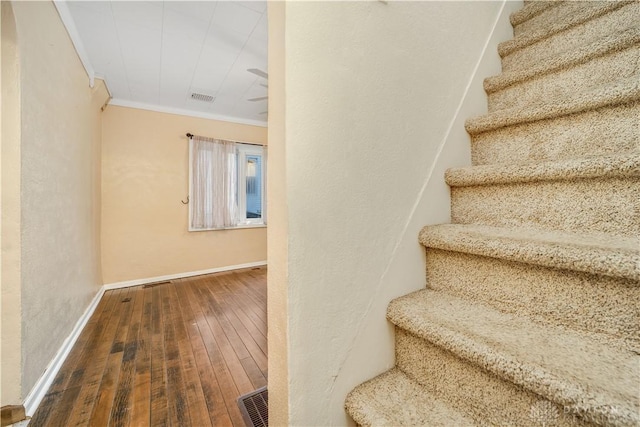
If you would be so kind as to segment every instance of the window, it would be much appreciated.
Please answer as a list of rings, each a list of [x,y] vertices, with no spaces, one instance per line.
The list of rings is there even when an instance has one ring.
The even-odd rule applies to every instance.
[[[263,148],[258,146],[253,146],[245,144],[238,144],[237,150],[238,154],[238,200],[239,224],[263,224],[263,184],[264,178],[263,163]]]
[[[195,231],[266,225],[265,181],[266,173],[266,150],[261,146],[198,137],[194,136],[190,141],[189,231]]]

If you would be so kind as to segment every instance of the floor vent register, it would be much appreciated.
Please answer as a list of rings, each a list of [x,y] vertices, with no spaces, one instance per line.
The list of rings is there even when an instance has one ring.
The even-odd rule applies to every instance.
[[[267,387],[263,387],[252,392],[239,397],[238,400],[238,405],[245,421],[247,427],[268,427],[268,394]]]

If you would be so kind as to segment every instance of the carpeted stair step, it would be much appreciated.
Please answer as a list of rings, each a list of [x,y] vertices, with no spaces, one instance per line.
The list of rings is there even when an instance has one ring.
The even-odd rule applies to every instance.
[[[568,233],[546,232],[535,230],[518,230],[480,225],[442,224],[423,228],[419,236],[420,243],[428,248],[434,248],[450,251],[461,251],[471,254],[548,267],[608,276],[636,281],[640,281],[640,250],[638,238],[617,238],[606,235],[577,235]]]
[[[564,51],[551,56],[529,68],[503,72],[499,75],[489,77],[484,80],[484,90],[490,94],[527,80],[562,69],[581,64],[596,57],[603,56],[614,51],[625,49],[640,42],[639,38],[640,28],[639,24],[627,28],[617,29],[616,31],[594,40],[577,48]]]
[[[525,6],[521,9],[515,12],[510,15],[510,22],[512,26],[516,26],[521,24],[537,16],[541,13],[549,8],[559,6],[564,2],[558,1],[533,1],[528,3],[525,2]]]
[[[567,96],[544,100],[538,103],[523,107],[518,107],[501,110],[467,120],[465,126],[472,139],[472,161],[474,165],[509,162],[517,163],[532,160],[555,160],[559,159],[628,151],[640,147],[640,78],[634,77],[621,79]]]
[[[453,223],[470,224],[483,224],[501,227],[518,227],[547,230],[594,233],[607,233],[618,236],[640,236],[640,150],[628,153],[551,162],[533,162],[517,164],[499,164],[448,169],[444,179],[451,188],[451,219]]]
[[[566,15],[561,19],[546,23],[540,30],[522,35],[513,39],[500,43],[498,51],[502,59],[502,65],[503,71],[528,68],[540,62],[545,58],[567,50],[575,49],[584,44],[607,35],[621,28],[625,28],[635,25],[639,25],[640,5],[637,1],[628,1],[565,2],[572,7],[581,7],[574,15]],[[559,6],[551,11],[567,6]]]
[[[495,130],[505,127],[545,120],[550,120],[560,117],[614,105],[629,103],[640,100],[640,79],[637,74],[626,78],[617,79],[607,84],[591,87],[576,93],[569,97],[558,97],[542,101],[528,106],[505,109],[467,120],[465,126],[468,133],[473,136],[481,133]],[[578,122],[580,117],[574,117]]]
[[[425,289],[394,300],[388,307],[387,318],[396,325],[396,366],[438,398],[483,424],[512,425],[555,424],[576,425],[573,415],[584,421],[607,426],[633,426],[640,424],[640,405],[637,398],[640,378],[640,355],[599,343],[588,335],[555,327],[533,323],[527,318],[503,313],[481,304],[470,302],[446,293]],[[543,415],[552,419],[536,420],[536,405],[547,408]]]
[[[539,395],[503,379],[477,365],[468,362],[449,351],[401,328],[395,327],[396,365],[403,369],[423,387],[425,391],[448,403],[462,413],[473,419],[473,425],[482,426],[506,426],[529,427],[552,426],[591,426],[595,425],[569,414],[561,405],[551,402]]]
[[[573,234],[504,229],[486,226],[448,224],[424,227],[420,235],[420,242],[426,246],[427,288],[441,290],[468,300],[481,302],[504,312],[526,316],[538,322],[593,333],[601,342],[640,352],[640,239],[593,236],[577,236]]]
[[[604,155],[637,150],[640,146],[640,101],[635,101],[630,103],[610,106],[582,112],[575,115],[570,115],[510,126],[478,134],[471,136],[471,156],[473,165],[526,162],[535,160],[540,161],[569,159],[587,156]]]
[[[640,60],[640,26],[634,26],[611,34],[573,50],[566,51],[538,63],[530,68],[511,71],[485,80],[484,87],[488,95],[488,104],[490,112],[508,108],[525,106],[536,102],[541,99],[548,99],[569,96],[588,87],[599,85],[624,77],[630,77],[634,75],[640,80],[640,72],[637,65]]]
[[[513,26],[514,30],[514,34],[516,38],[529,37],[533,38],[538,37],[545,38],[551,33],[559,32],[588,21],[610,11],[614,8],[613,1],[564,1],[554,7],[547,7],[539,13],[524,21]]]
[[[345,403],[345,409],[359,426],[468,426],[474,424],[472,420],[438,399],[398,369],[394,368],[357,387],[348,394]]]

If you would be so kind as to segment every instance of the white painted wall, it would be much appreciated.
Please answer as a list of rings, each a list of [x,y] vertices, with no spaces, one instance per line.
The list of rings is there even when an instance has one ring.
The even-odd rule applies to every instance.
[[[353,340],[340,372],[344,373],[337,377],[332,389],[330,407],[335,408],[344,402],[344,396],[356,385],[372,377],[372,373],[380,373],[392,366],[394,356],[387,351],[393,348],[392,326],[385,319],[386,308],[391,299],[423,287],[425,282],[424,248],[416,242],[418,233],[424,225],[450,222],[450,200],[449,189],[444,180],[444,172],[450,167],[470,165],[469,137],[464,128],[465,119],[487,113],[486,96],[482,85],[484,78],[499,74],[501,70],[500,59],[497,50],[498,43],[513,38],[512,28],[509,22],[509,14],[523,7],[521,1],[507,1],[496,21],[491,34],[483,50],[482,56],[476,55],[474,59],[478,61],[466,88],[466,93],[460,98],[456,113],[447,124],[448,128],[435,156],[425,170],[419,195],[406,220],[404,229],[387,263],[375,290],[371,296],[368,310],[359,321],[358,334]],[[381,358],[371,358],[371,349],[384,346]],[[342,414],[336,414],[332,422],[342,424]]]
[[[481,86],[482,78],[499,72],[496,43],[511,37],[507,14],[522,4],[512,2],[498,21],[504,2],[295,2],[286,4],[284,54],[285,80],[283,150],[286,168],[286,194],[279,200],[286,205],[288,235],[286,263],[286,283],[274,285],[287,288],[288,376],[288,418],[290,425],[342,425],[351,422],[343,410],[344,396],[353,386],[393,366],[393,329],[385,320],[385,309],[390,299],[425,286],[423,250],[416,239],[422,225],[449,221],[449,193],[442,176],[446,167],[470,164],[468,138],[463,128],[464,118],[484,112],[485,98]],[[270,343],[270,360],[281,352]],[[487,44],[487,56],[480,64],[478,76],[474,74]],[[269,388],[282,386],[270,374]],[[274,201],[270,199],[270,214],[273,222]],[[499,30],[491,37],[497,20]],[[272,115],[269,126],[277,125]]]

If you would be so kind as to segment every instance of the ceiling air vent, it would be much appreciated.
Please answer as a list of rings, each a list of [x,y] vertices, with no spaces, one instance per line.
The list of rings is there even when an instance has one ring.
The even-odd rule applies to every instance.
[[[191,94],[191,98],[195,100],[206,102],[213,102],[213,101],[215,98],[213,96],[194,92],[194,93]]]

